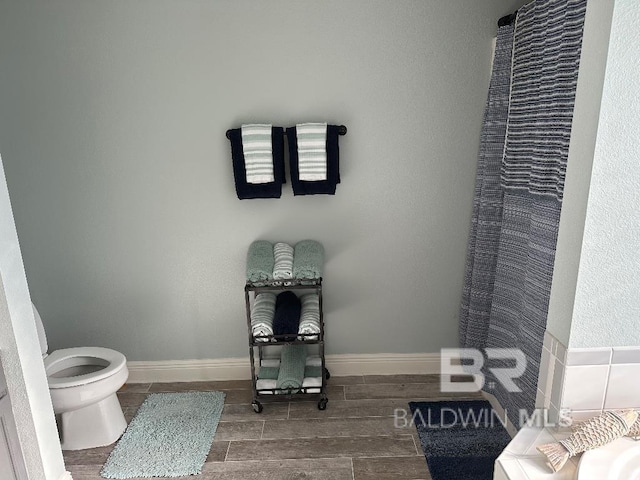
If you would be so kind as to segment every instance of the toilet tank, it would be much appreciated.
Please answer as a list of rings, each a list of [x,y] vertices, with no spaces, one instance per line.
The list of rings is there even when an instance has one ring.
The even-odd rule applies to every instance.
[[[42,321],[40,316],[33,302],[32,305],[36,326],[38,336],[40,345],[41,353],[44,359],[47,355],[48,349],[48,345],[46,335]]]

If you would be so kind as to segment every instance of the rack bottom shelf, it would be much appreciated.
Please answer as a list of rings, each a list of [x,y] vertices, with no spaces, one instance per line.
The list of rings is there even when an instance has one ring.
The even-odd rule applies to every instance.
[[[326,382],[330,377],[330,373],[326,367],[323,369],[324,379],[322,387],[303,387],[295,393],[288,391],[284,391],[277,389],[260,391],[255,389],[255,381],[254,384],[252,407],[255,413],[261,413],[264,407],[260,400],[261,399],[265,402],[277,402],[288,401],[296,399],[313,398],[318,398],[318,410],[325,410],[327,407],[328,399],[326,393]]]
[[[252,403],[252,407],[255,413],[261,413],[263,410],[263,404],[258,400],[254,400]],[[328,398],[324,397],[318,401],[318,405],[317,406],[319,410],[326,410],[328,401]]]

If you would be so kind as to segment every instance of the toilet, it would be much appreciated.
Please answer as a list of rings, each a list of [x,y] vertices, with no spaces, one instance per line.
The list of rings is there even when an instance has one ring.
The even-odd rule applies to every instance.
[[[48,347],[45,330],[38,312],[33,305],[37,329],[54,412],[56,416],[63,450],[78,450],[110,445],[119,438],[127,426],[116,392],[126,382],[128,375],[125,356],[121,353],[111,349],[96,347],[83,347],[60,349],[47,354]]]

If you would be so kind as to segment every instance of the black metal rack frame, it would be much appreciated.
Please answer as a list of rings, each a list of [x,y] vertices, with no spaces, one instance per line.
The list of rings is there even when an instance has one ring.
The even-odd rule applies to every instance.
[[[247,282],[245,286],[245,301],[253,397],[252,405],[255,412],[260,413],[263,409],[262,401],[269,402],[288,401],[294,398],[305,398],[314,397],[318,399],[318,406],[319,410],[325,410],[328,401],[327,394],[327,381],[330,375],[325,363],[324,342],[325,332],[322,291],[322,277],[316,280],[302,279],[291,279],[275,281],[255,282]],[[319,302],[319,318],[320,330],[318,334],[298,334],[254,336],[251,325],[251,292],[254,299],[257,294],[263,292],[301,291],[308,290],[317,292]],[[256,349],[258,353],[258,361],[261,366],[263,358],[263,351],[267,348],[275,346],[294,345],[298,344],[311,345],[318,345],[318,353],[321,360],[322,383],[320,387],[302,387],[295,392],[290,389],[257,389]],[[314,393],[308,391],[320,389],[320,393]],[[291,337],[296,337],[292,341]],[[261,339],[267,341],[257,341]]]

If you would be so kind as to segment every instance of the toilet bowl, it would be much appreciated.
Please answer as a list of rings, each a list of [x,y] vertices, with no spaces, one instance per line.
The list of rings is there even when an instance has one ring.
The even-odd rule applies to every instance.
[[[121,353],[110,349],[98,347],[79,347],[56,350],[47,355],[48,346],[42,321],[34,305],[33,309],[54,412],[56,416],[63,450],[79,450],[109,445],[117,440],[125,430],[127,425],[116,392],[126,382],[128,375],[125,356]]]

